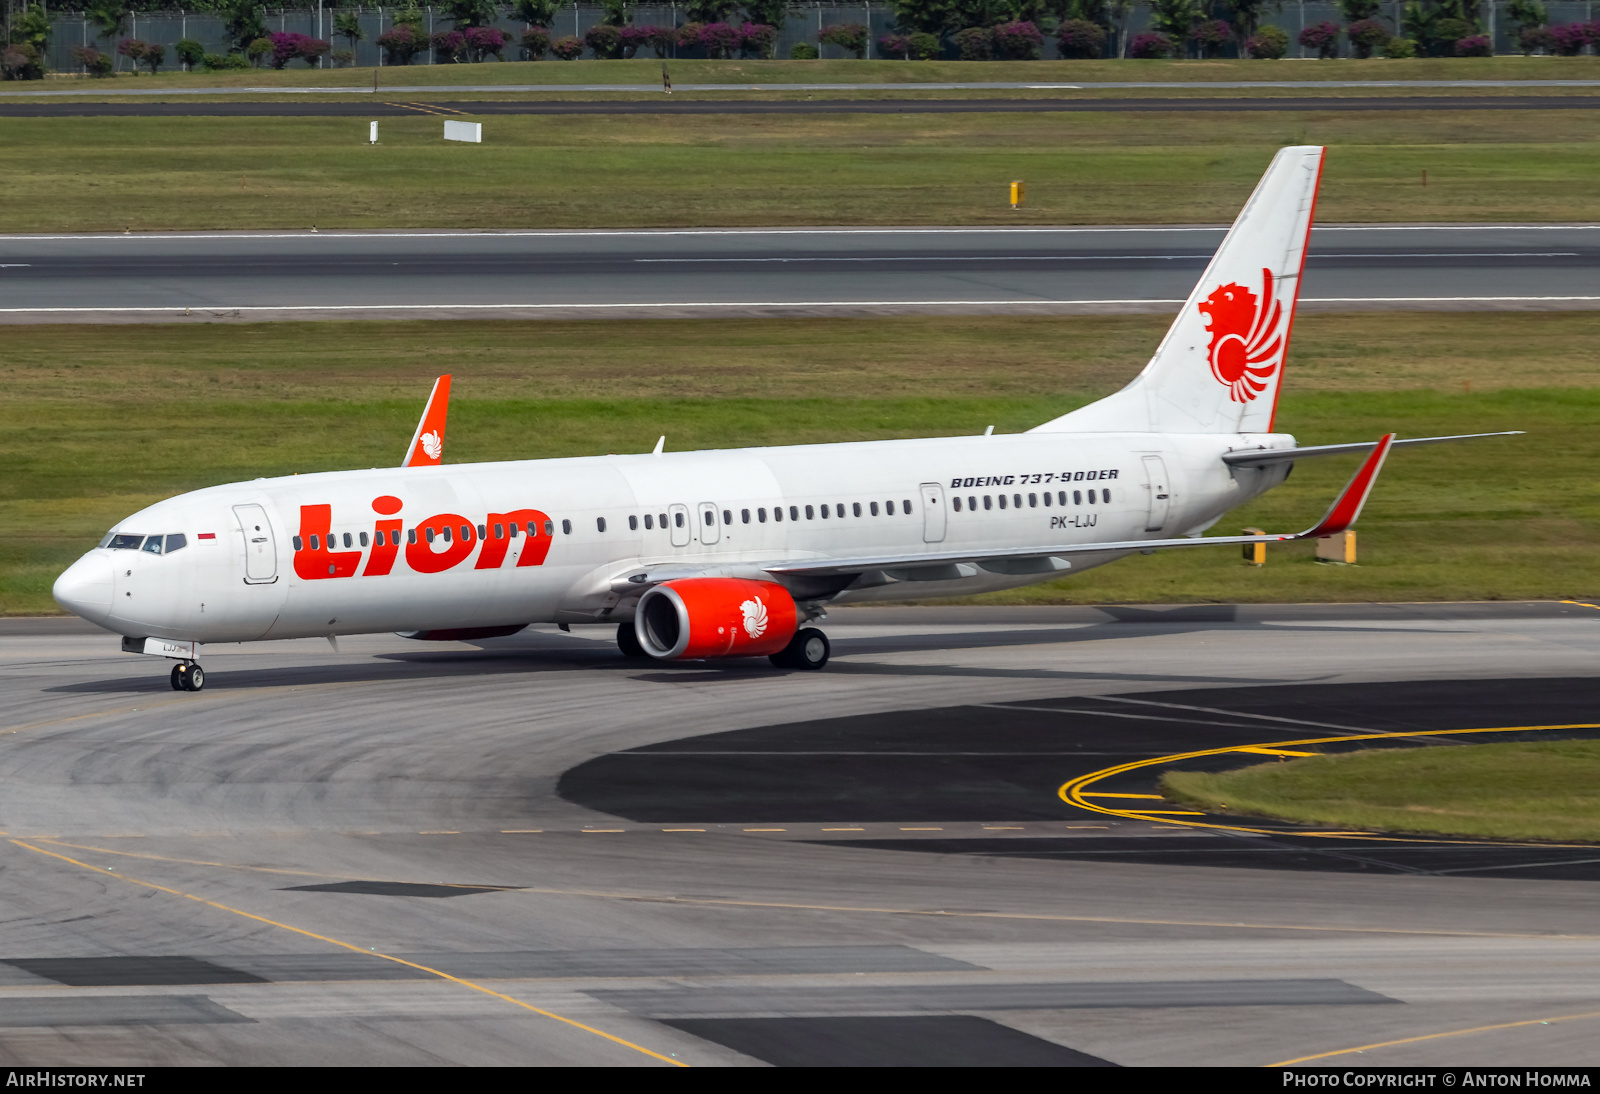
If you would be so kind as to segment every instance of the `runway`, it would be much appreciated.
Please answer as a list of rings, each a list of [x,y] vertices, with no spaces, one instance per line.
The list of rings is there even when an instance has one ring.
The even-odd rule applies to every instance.
[[[1596,732],[1600,611],[1577,603],[1365,606],[843,609],[827,622],[835,658],[823,673],[783,673],[761,664],[638,664],[616,655],[609,628],[538,629],[473,645],[415,643],[389,636],[209,649],[205,693],[172,693],[161,661],[117,653],[116,639],[70,620],[0,621],[0,826],[0,1059],[11,1065],[137,1066],[184,1063],[783,1065],[820,1063],[1114,1065],[1595,1065],[1600,947],[1592,910],[1600,869],[1594,848],[1397,840],[1199,814],[1150,798],[1156,767],[1197,749],[1233,748],[1246,764],[1307,739],[1382,734],[1381,746],[1455,747],[1472,728],[1535,740]],[[1138,759],[1141,773],[1094,778]]]
[[[664,98],[648,99],[581,101],[516,100],[396,101],[391,97],[365,101],[198,102],[181,99],[169,102],[7,102],[0,99],[0,117],[31,118],[88,117],[347,117],[376,118],[425,114],[454,116],[559,115],[872,114],[1183,112],[1304,112],[1484,110],[1592,110],[1600,105],[1600,98],[1589,96],[1378,96],[1275,98],[1121,98],[927,99],[700,100]]]
[[[271,232],[0,236],[0,322],[227,321],[241,319],[677,316],[793,314],[1170,312],[1183,302],[1225,231],[1221,227],[1038,227],[1010,228],[829,228],[554,231]],[[1590,225],[1327,226],[1314,230],[1301,304],[1326,310],[1592,308],[1600,304],[1600,226]]]

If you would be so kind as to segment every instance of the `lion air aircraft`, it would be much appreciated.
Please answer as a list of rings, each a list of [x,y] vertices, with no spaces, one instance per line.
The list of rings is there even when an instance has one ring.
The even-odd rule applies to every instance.
[[[509,635],[532,623],[615,623],[623,654],[668,660],[765,655],[782,668],[819,669],[829,660],[829,642],[814,626],[830,604],[974,594],[1047,580],[1155,549],[1286,541],[1338,534],[1356,520],[1390,448],[1448,437],[1302,447],[1273,426],[1320,177],[1324,149],[1290,146],[1275,158],[1149,363],[1123,391],[1023,433],[714,451],[628,455],[454,465],[441,464],[450,377],[439,378],[402,467],[299,475],[212,487],[166,500],[128,517],[56,580],[53,595],[63,607],[123,637],[123,650],[174,659],[173,688],[201,689],[200,644],[393,631],[416,639],[448,641]],[[1285,480],[1295,459],[1364,449],[1372,451],[1323,519],[1301,533],[1198,538],[1227,512]]]

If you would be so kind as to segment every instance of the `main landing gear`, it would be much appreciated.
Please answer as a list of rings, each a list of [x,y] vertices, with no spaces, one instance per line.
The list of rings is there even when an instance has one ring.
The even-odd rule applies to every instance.
[[[205,676],[204,671],[199,664],[191,661],[185,661],[174,666],[171,673],[171,687],[175,690],[185,690],[195,692],[200,692],[204,688]]]
[[[785,649],[770,656],[769,660],[775,667],[806,670],[819,670],[825,666],[830,656],[831,650],[830,644],[823,632],[815,628],[803,628],[798,630]]]

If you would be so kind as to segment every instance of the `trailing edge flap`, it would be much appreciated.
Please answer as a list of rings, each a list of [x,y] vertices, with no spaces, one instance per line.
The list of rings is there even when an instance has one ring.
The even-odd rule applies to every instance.
[[[402,462],[401,467],[436,466],[442,462],[443,447],[451,380],[451,376],[447,374],[437,378],[416,430]]]
[[[1255,467],[1308,458],[1371,450],[1376,442],[1351,443],[1279,449],[1266,448],[1232,451],[1221,456],[1223,462],[1233,466]],[[1525,431],[1506,431],[1477,434],[1395,440],[1391,447],[1397,447],[1432,444],[1471,439],[1523,435]]]
[[[1016,560],[1060,558],[1065,562],[1071,555],[1281,542],[1336,535],[1347,529],[1359,515],[1394,440],[1394,434],[1388,434],[1376,442],[1371,453],[1320,521],[1300,533],[1118,541],[1040,546],[977,552],[944,552],[927,554],[786,561],[760,565],[758,569],[775,576],[811,576],[844,575],[877,570],[893,571]]]

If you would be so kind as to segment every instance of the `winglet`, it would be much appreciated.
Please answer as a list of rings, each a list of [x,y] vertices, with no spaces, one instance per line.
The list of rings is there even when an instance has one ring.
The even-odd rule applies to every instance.
[[[1319,523],[1295,538],[1301,539],[1325,537],[1342,533],[1357,519],[1376,481],[1377,477],[1396,435],[1390,432],[1380,439],[1373,450]]]
[[[438,377],[401,466],[405,467],[422,466],[435,466],[441,463],[451,380],[451,376],[447,374]]]

